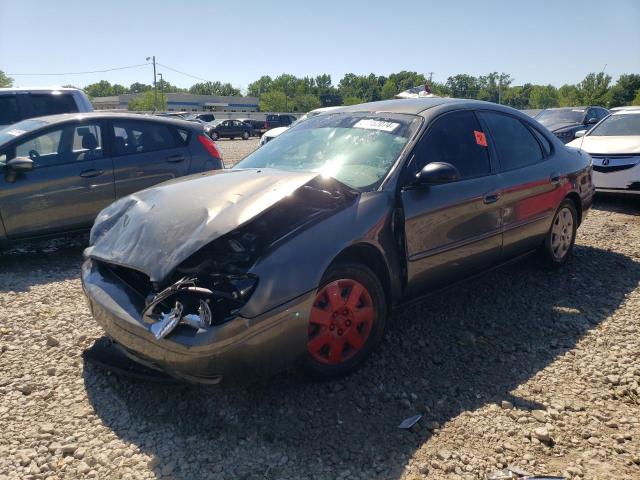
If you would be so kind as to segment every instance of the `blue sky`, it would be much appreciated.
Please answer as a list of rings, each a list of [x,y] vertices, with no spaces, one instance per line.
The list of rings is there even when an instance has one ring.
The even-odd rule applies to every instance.
[[[0,69],[8,73],[45,73],[90,71],[145,63],[145,58],[155,54],[159,63],[204,79],[224,81],[243,88],[263,74],[274,76],[284,72],[300,76],[330,73],[335,84],[346,73],[386,75],[403,69],[431,73],[437,82],[457,73],[479,75],[494,71],[510,73],[518,85],[526,82],[560,84],[578,82],[588,73],[605,69],[615,79],[622,73],[640,73],[640,0],[438,1],[288,1],[162,1],[64,1],[0,0]],[[16,84],[26,86],[73,84],[81,86],[103,79],[127,85],[137,81],[152,83],[151,66],[96,74],[55,76],[14,76]],[[159,66],[167,82],[185,87],[199,81]]]

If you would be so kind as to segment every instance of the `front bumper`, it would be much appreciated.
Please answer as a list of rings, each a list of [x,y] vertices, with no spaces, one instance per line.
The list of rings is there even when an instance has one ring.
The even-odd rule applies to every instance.
[[[602,160],[598,158],[594,158],[594,163],[593,182],[597,191],[601,192],[612,193],[631,194],[640,195],[640,163],[628,168],[611,171],[596,171],[595,168],[603,170],[607,167],[601,166]]]
[[[199,330],[186,326],[179,326],[167,337],[157,341],[141,318],[144,302],[140,295],[94,261],[88,258],[82,266],[82,285],[89,302],[93,316],[109,336],[133,359],[145,365],[162,370],[175,377],[188,381],[216,383],[224,377],[272,373],[285,369],[306,353],[308,315],[313,301],[314,292],[308,292],[285,304],[253,318],[238,316],[223,324]]]

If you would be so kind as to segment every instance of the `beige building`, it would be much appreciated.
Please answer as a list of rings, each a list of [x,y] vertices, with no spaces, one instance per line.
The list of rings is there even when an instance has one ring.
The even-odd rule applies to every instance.
[[[252,97],[230,96],[198,95],[194,95],[186,93],[166,93],[167,103],[167,111],[174,112],[201,112],[205,111],[218,112],[254,112],[258,111],[258,98]],[[123,95],[103,97],[96,97],[92,99],[92,103],[95,110],[127,110],[129,101],[134,99],[141,94],[123,94]]]

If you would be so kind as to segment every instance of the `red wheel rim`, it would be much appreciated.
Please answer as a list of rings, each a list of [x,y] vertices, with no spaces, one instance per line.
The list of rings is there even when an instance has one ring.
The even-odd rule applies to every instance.
[[[370,334],[375,316],[372,299],[367,289],[360,283],[351,279],[341,279],[332,282],[320,289],[315,298],[309,320],[308,341],[308,351],[313,359],[323,364],[336,365],[347,361],[363,348]]]

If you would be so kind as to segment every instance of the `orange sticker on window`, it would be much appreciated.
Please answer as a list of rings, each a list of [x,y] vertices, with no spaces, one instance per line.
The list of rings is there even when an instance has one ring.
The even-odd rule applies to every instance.
[[[486,147],[488,146],[485,134],[483,132],[477,131],[474,130],[475,139],[477,144],[481,146]]]

